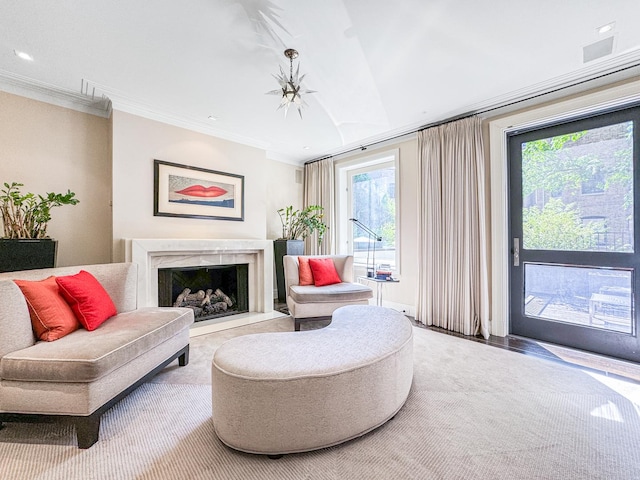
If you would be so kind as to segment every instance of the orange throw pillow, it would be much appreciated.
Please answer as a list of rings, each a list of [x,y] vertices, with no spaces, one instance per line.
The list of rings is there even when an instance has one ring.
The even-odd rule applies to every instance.
[[[38,281],[14,280],[23,293],[27,302],[33,329],[38,339],[46,341],[54,341],[74,331],[80,327],[79,323],[70,307],[60,295],[55,276],[51,276],[46,279]]]
[[[84,328],[90,331],[94,330],[109,318],[117,314],[116,308],[108,293],[95,277],[87,271],[81,270],[78,274],[67,276],[61,276],[56,279],[58,285],[60,289],[60,293],[70,306],[78,320]]]
[[[314,280],[312,271],[309,264],[309,257],[302,257],[298,256],[299,268],[299,285],[314,285]]]
[[[315,286],[323,286],[341,283],[342,281],[337,272],[332,258],[310,258],[309,263],[313,276]]]

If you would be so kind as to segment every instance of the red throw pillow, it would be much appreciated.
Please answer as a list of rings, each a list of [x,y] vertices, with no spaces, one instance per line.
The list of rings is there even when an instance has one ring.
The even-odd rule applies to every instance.
[[[342,281],[337,272],[332,258],[310,258],[309,263],[313,276],[315,286],[321,286],[330,285],[343,282]]]
[[[314,280],[312,271],[309,264],[309,257],[302,257],[298,256],[299,266],[299,285],[314,285]]]
[[[84,328],[90,331],[94,330],[109,318],[117,314],[117,310],[110,296],[95,277],[87,271],[81,270],[78,274],[67,276],[62,276],[55,278],[60,289],[60,293],[67,302]]]
[[[38,281],[14,280],[24,295],[28,306],[33,329],[38,339],[45,341],[54,341],[74,331],[80,327],[79,323],[70,307],[60,295],[55,276],[51,276],[46,279]]]

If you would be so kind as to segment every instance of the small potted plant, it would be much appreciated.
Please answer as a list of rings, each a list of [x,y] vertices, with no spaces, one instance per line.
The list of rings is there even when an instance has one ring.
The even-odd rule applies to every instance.
[[[4,183],[4,189],[0,189],[0,212],[2,216],[3,230],[3,236],[0,240],[0,271],[10,271],[51,267],[55,267],[55,261],[57,242],[46,235],[48,223],[51,219],[51,208],[66,205],[75,205],[80,201],[75,198],[75,193],[68,190],[66,194],[48,192],[45,196],[29,193],[23,194],[19,189],[25,185],[16,182]]]
[[[295,210],[292,206],[288,206],[277,211],[282,224],[282,237],[274,241],[274,252],[276,272],[276,278],[278,293],[278,300],[283,303],[286,301],[286,294],[284,284],[284,274],[283,259],[284,255],[304,255],[304,239],[315,232],[317,232],[318,244],[320,244],[327,229],[327,225],[323,222],[323,207],[316,205],[311,205],[301,210]]]

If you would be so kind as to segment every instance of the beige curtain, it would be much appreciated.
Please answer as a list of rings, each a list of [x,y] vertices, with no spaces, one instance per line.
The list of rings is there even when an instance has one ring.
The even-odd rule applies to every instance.
[[[323,255],[334,254],[336,241],[335,230],[335,192],[334,171],[333,158],[322,160],[304,165],[304,207],[311,205],[318,205],[323,206],[324,220],[328,228],[324,235],[322,243],[318,245],[317,235],[315,233],[305,239],[305,253],[315,255]]]
[[[422,323],[469,335],[481,334],[487,339],[489,335],[489,310],[487,244],[484,154],[480,118],[471,117],[418,132],[419,184],[419,242],[418,257],[419,265],[417,319]]]

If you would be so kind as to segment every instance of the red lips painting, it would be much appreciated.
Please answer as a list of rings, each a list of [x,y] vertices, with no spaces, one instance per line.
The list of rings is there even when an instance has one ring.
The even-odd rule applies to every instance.
[[[184,195],[196,197],[218,197],[227,193],[227,190],[216,186],[205,187],[201,185],[193,185],[188,187],[181,190],[174,192],[179,194]]]

